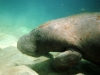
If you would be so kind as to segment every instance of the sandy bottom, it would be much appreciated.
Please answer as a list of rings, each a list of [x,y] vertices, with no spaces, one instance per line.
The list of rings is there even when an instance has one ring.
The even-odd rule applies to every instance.
[[[19,27],[15,26],[13,27],[9,27],[5,26],[7,27],[1,26],[0,29],[0,49],[5,48],[11,46],[15,46],[16,47],[17,40],[20,39],[18,38],[25,34],[29,32],[31,30],[26,27]]]

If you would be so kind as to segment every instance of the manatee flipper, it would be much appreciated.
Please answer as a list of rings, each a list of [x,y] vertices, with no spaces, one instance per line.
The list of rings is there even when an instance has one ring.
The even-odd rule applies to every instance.
[[[81,52],[76,51],[78,50],[71,49],[69,49],[64,52],[60,54],[56,57],[54,59],[52,63],[52,67],[56,69],[58,71],[64,71],[68,69],[72,66],[79,62],[81,60],[82,56]]]

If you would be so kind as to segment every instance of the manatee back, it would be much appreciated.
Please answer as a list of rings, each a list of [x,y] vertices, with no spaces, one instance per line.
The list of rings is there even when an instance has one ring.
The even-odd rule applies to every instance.
[[[82,51],[84,55],[83,57],[89,60],[95,62],[93,61],[99,62],[100,60],[100,42],[99,44],[100,40],[100,13],[82,13],[84,14],[80,14],[67,17],[58,19],[56,20],[54,20],[47,22],[31,32],[32,34],[34,33],[36,37],[36,39],[38,38],[39,42],[41,39],[41,43],[39,45],[41,44],[42,48],[51,49],[53,51],[64,51],[64,49],[66,49],[70,47],[75,47]],[[98,58],[98,60],[94,60],[97,58]]]

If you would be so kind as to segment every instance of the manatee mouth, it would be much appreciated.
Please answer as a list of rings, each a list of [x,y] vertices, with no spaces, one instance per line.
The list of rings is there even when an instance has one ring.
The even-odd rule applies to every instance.
[[[23,51],[21,50],[22,53],[30,56],[35,57],[45,56],[49,54],[49,53],[38,52],[37,50],[31,50],[27,49],[29,50],[25,50]],[[40,49],[39,51],[41,51]]]
[[[23,42],[25,43],[21,42],[20,43],[20,39],[17,43],[17,47],[19,51],[20,51],[24,54],[34,57],[38,57],[42,55],[43,52],[38,51],[33,43],[31,44],[32,43]]]
[[[28,45],[24,43],[23,44],[19,42],[18,41],[17,46],[18,50],[22,52],[24,54],[35,57],[38,57],[39,55],[40,54],[36,53],[36,49],[35,49],[34,45],[28,44]]]
[[[41,54],[34,52],[26,52],[28,53],[24,53],[24,54],[34,57],[40,57],[41,55]]]

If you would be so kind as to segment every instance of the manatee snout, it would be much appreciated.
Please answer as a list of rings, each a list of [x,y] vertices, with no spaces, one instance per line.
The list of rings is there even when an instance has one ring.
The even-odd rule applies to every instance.
[[[18,42],[17,43],[17,48],[24,54],[26,54],[30,56],[38,57],[39,55],[38,53],[37,55],[36,47],[33,41],[30,40],[29,34],[27,34],[19,38]]]

